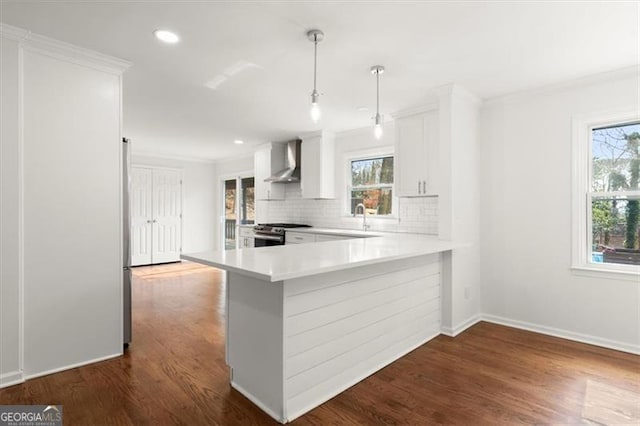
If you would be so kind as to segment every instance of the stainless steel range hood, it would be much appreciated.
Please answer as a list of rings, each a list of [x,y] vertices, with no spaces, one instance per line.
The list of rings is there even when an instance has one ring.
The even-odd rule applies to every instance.
[[[291,183],[300,181],[301,140],[298,139],[287,142],[285,165],[284,169],[278,171],[268,178],[265,179],[265,182],[282,183]]]

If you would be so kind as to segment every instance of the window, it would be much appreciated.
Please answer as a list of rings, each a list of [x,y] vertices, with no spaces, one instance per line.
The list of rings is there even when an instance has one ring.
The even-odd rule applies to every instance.
[[[393,156],[379,156],[377,157],[353,159],[349,160],[349,174],[350,178],[349,187],[349,210],[352,215],[356,213],[356,206],[362,202],[367,211],[367,215],[382,216],[391,216],[394,210],[393,201],[393,185],[394,177]],[[358,210],[359,214],[363,212]]]
[[[640,264],[640,119],[635,114],[619,115],[603,120],[574,120],[574,148],[577,161],[574,161],[574,222],[574,267],[600,270],[638,273]]]
[[[590,194],[592,254],[592,262],[640,265],[640,196],[639,192],[640,170],[640,123],[625,123],[603,127],[593,128],[591,132],[591,159]]]
[[[223,202],[225,215],[224,219],[223,247],[227,250],[236,248],[236,229],[237,225],[253,224],[255,220],[255,182],[254,177],[236,177],[224,180],[224,197]]]

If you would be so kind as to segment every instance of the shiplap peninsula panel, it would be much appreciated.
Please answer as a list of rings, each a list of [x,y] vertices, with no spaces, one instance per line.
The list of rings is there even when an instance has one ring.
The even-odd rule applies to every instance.
[[[440,255],[434,254],[426,257],[409,259],[345,271],[284,281],[285,383],[286,412],[290,421],[339,393],[423,343],[440,334]]]
[[[272,416],[283,424],[290,421],[319,405],[439,334],[441,323],[441,252],[291,279],[271,282],[233,272],[228,272],[227,289],[227,362],[231,369],[231,385]]]

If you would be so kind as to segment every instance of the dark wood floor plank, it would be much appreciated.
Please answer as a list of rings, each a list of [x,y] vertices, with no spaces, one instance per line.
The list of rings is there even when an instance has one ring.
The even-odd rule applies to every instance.
[[[619,423],[629,416],[629,424],[640,418],[640,357],[624,353],[487,323],[479,323],[456,338],[439,336],[292,423],[296,425],[409,424],[577,424]],[[229,386],[229,372],[224,360],[224,276],[221,271],[188,263],[134,268],[134,342],[123,357],[32,380],[0,391],[0,404],[63,404],[66,425],[272,425],[277,423]]]

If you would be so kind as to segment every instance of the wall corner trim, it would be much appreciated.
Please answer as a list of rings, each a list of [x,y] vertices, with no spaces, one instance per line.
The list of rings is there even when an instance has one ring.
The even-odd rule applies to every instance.
[[[442,327],[441,330],[442,334],[451,337],[455,337],[473,326],[482,320],[482,315],[477,314],[453,327]]]

